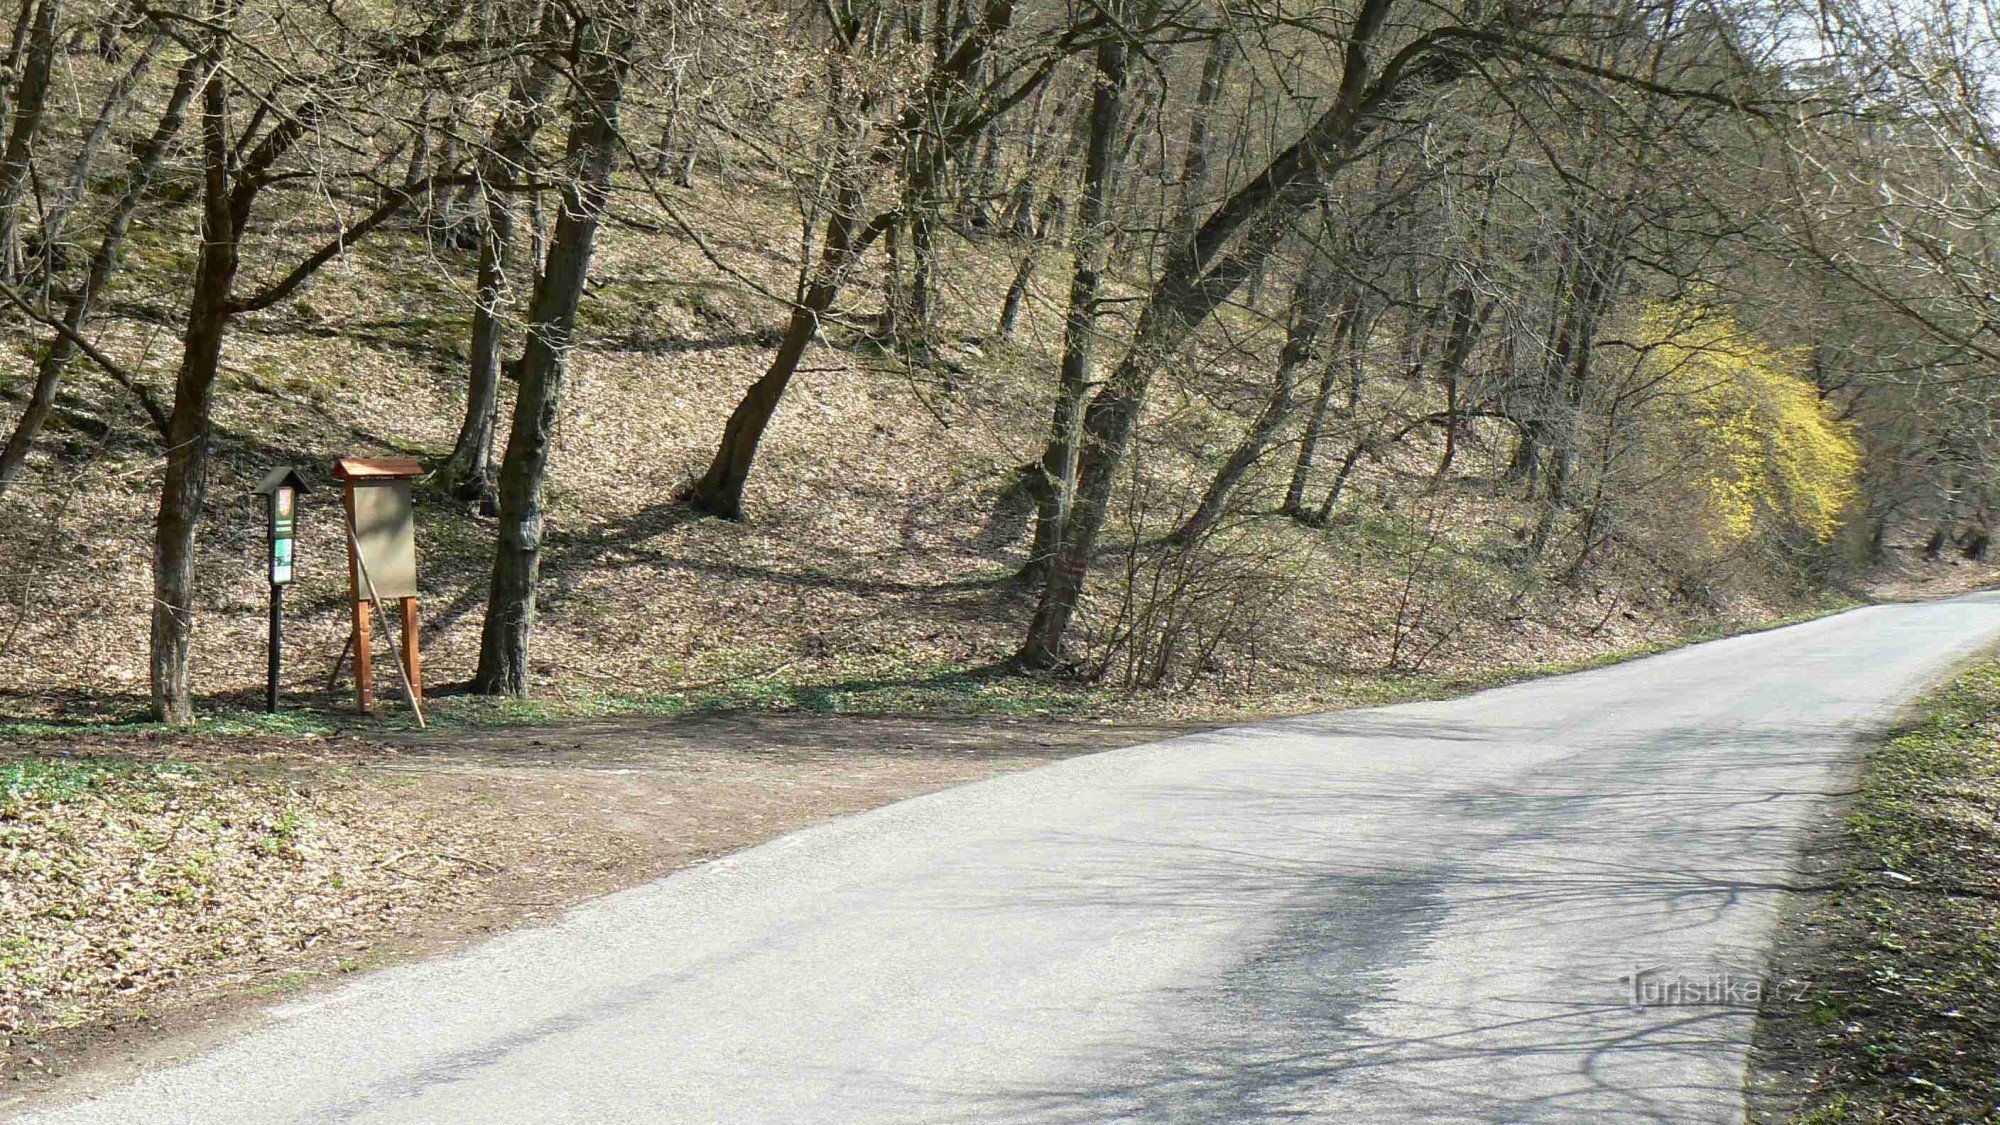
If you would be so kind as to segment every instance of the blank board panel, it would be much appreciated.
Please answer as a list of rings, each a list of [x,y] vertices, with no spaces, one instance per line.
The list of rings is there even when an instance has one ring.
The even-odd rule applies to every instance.
[[[351,482],[357,546],[377,597],[387,599],[417,596],[411,489],[409,480],[385,480],[377,482]],[[360,582],[359,592],[364,599],[369,595],[368,583]]]

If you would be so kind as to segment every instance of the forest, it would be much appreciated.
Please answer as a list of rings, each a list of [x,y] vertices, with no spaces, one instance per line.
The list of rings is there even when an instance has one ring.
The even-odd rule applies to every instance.
[[[1999,1121],[2000,557],[2000,0],[12,0],[0,3],[0,1118],[48,1120],[1296,1120]],[[410,567],[362,573],[353,466],[407,486]],[[359,600],[388,578],[402,609],[363,627]]]
[[[1165,697],[1303,691],[1355,672],[1402,674],[1591,655],[1733,620],[1794,614],[1888,570],[1983,563],[1993,517],[1995,429],[1996,14],[1991,1],[1784,0],[799,0],[331,0],[21,0],[0,75],[0,311],[11,361],[0,376],[0,698],[15,718],[141,713],[178,725],[251,699],[263,672],[262,475],[289,464],[307,474],[289,691],[317,693],[347,632],[343,533],[327,468],[340,455],[415,456],[424,643],[433,680],[482,696],[636,701],[721,683],[853,709],[912,686],[1028,700],[1042,683]]]

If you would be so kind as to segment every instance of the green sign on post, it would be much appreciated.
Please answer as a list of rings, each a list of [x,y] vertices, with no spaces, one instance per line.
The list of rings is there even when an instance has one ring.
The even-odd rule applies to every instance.
[[[267,712],[276,712],[282,660],[283,634],[283,588],[294,580],[297,509],[298,497],[309,489],[301,475],[292,467],[281,467],[266,475],[256,487],[267,499],[269,610],[269,639],[267,669]]]

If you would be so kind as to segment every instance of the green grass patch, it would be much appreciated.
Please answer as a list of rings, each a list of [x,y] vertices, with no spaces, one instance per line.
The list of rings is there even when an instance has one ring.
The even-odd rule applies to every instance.
[[[0,721],[0,744],[29,744],[67,740],[87,735],[134,736],[179,733],[179,728],[146,719],[109,716],[61,720],[31,719]],[[343,726],[334,716],[303,710],[282,711],[274,714],[257,711],[224,709],[200,712],[200,732],[206,735],[304,737],[330,734]]]
[[[689,682],[686,687],[650,691],[568,684],[538,688],[530,698],[445,695],[425,700],[425,716],[431,726],[448,728],[526,726],[589,719],[739,712],[796,712],[855,715],[1044,717],[1077,719],[1160,718],[1237,721],[1317,711],[1443,699],[1538,678],[1584,671],[1719,637],[1793,624],[1852,607],[1852,602],[1833,602],[1780,620],[1742,623],[1570,660],[1500,664],[1465,673],[1375,672],[1334,674],[1257,691],[1224,693],[1132,692],[1060,676],[1022,675],[996,666],[914,661],[891,654],[852,655],[812,669],[790,669],[786,653],[757,648],[717,651],[673,672]],[[213,737],[315,738],[336,734],[409,729],[413,720],[393,684],[379,692],[376,715],[354,715],[342,694],[274,714],[237,707],[202,709],[198,733]],[[71,720],[0,720],[0,744],[58,742],[88,735],[139,737],[170,736],[185,732],[147,720],[108,715]]]
[[[788,675],[748,671],[679,690],[640,692],[580,690],[570,686],[526,699],[450,696],[427,703],[426,717],[436,726],[511,725],[618,716],[668,716],[699,713],[772,712],[884,715],[985,715],[1089,717],[1124,709],[1114,692],[1070,681],[1014,675],[988,668],[946,664],[913,667],[886,662],[876,667],[851,667],[820,674]]]
[[[184,763],[133,763],[112,759],[31,757],[0,764],[0,818],[17,815],[28,807],[73,801],[116,786],[154,788],[196,775],[197,767]]]
[[[1795,926],[1797,932],[1824,935],[1785,974],[1811,983],[1803,999],[1765,1011],[1765,1070],[1798,1079],[1806,1091],[1793,1119],[1799,1122],[2000,1122],[2000,866],[2000,662],[1979,665],[1920,702],[1914,722],[1882,743],[1871,756],[1839,846],[1842,866],[1833,891]]]

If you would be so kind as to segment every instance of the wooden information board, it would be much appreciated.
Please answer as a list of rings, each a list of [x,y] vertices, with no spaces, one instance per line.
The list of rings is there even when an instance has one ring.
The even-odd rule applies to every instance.
[[[417,588],[411,484],[408,479],[362,479],[351,482],[351,493],[357,548],[374,586],[374,594],[384,599],[416,597]]]
[[[401,671],[421,725],[422,680],[418,621],[417,584],[411,480],[423,472],[418,462],[410,458],[344,458],[334,463],[333,475],[344,482],[344,503],[349,526],[348,541],[353,618],[352,649],[355,659],[355,683],[358,709],[370,714],[374,698],[372,665],[373,603],[393,601],[400,605]]]

